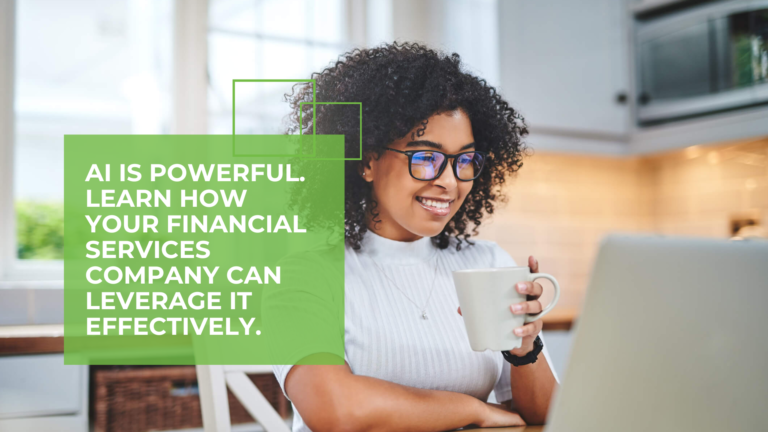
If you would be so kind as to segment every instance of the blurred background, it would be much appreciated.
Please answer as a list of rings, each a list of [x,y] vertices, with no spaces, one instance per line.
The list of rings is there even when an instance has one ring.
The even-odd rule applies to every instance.
[[[566,367],[571,337],[602,236],[615,232],[761,240],[768,226],[768,1],[598,0],[197,0],[0,0],[0,430],[171,430],[200,426],[194,369],[167,370],[65,366],[61,360],[63,309],[63,135],[68,134],[232,134],[233,79],[307,79],[350,49],[394,41],[416,41],[460,55],[470,71],[488,80],[525,118],[532,131],[527,141],[533,152],[518,175],[505,186],[509,201],[481,230],[481,237],[497,241],[521,264],[534,254],[545,272],[556,275],[564,290],[559,305],[545,323],[545,339],[560,376]],[[286,108],[280,97],[288,87],[253,86],[237,90],[237,133],[275,133]],[[271,380],[256,383],[285,417],[291,411]],[[248,430],[256,428],[244,411],[232,416]]]

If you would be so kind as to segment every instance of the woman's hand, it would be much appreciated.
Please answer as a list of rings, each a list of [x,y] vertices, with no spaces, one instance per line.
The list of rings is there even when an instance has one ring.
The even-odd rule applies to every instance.
[[[510,310],[515,314],[535,314],[541,312],[543,308],[538,299],[541,295],[543,291],[543,287],[537,282],[521,282],[516,284],[515,288],[519,293],[527,295],[527,302],[510,305]],[[522,346],[509,351],[512,355],[523,356],[533,350],[533,342],[543,327],[543,323],[540,319],[524,325],[513,330],[516,335],[522,337]],[[529,256],[528,262],[531,273],[535,273],[539,272],[538,262],[533,256]],[[458,312],[461,316],[461,310],[459,306]]]
[[[480,419],[477,424],[480,427],[494,427],[517,426],[526,426],[525,422],[519,414],[515,412],[508,411],[505,406],[500,404],[488,403],[484,403],[484,409]]]
[[[543,308],[539,300],[538,300],[544,290],[538,282],[520,282],[514,287],[518,292],[527,295],[527,301],[511,305],[510,308],[513,314],[535,314],[541,312]],[[539,319],[512,330],[516,335],[522,337],[522,346],[509,351],[512,355],[523,356],[533,350],[534,346],[533,342],[543,327],[543,322]],[[538,262],[533,256],[529,256],[528,263],[531,273],[539,273],[539,268]]]

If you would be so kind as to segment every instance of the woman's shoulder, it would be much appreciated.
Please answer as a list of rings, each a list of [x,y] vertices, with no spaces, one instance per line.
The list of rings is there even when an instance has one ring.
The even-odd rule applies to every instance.
[[[508,267],[517,265],[515,261],[508,252],[501,247],[497,242],[490,240],[475,238],[471,238],[468,240],[461,240],[459,251],[456,246],[459,244],[459,238],[451,237],[447,248],[443,250],[444,254],[473,261],[478,261],[489,267]]]

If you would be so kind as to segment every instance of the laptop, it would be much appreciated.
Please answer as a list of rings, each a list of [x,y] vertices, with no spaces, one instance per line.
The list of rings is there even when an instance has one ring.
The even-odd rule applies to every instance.
[[[601,243],[580,317],[576,323],[570,359],[552,406],[545,431],[549,432],[748,431],[768,431],[768,240],[737,241],[660,236],[608,235]]]

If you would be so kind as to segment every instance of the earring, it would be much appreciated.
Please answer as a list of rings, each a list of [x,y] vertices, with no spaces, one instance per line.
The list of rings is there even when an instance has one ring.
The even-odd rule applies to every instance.
[[[363,175],[364,176],[367,174],[364,172]]]

